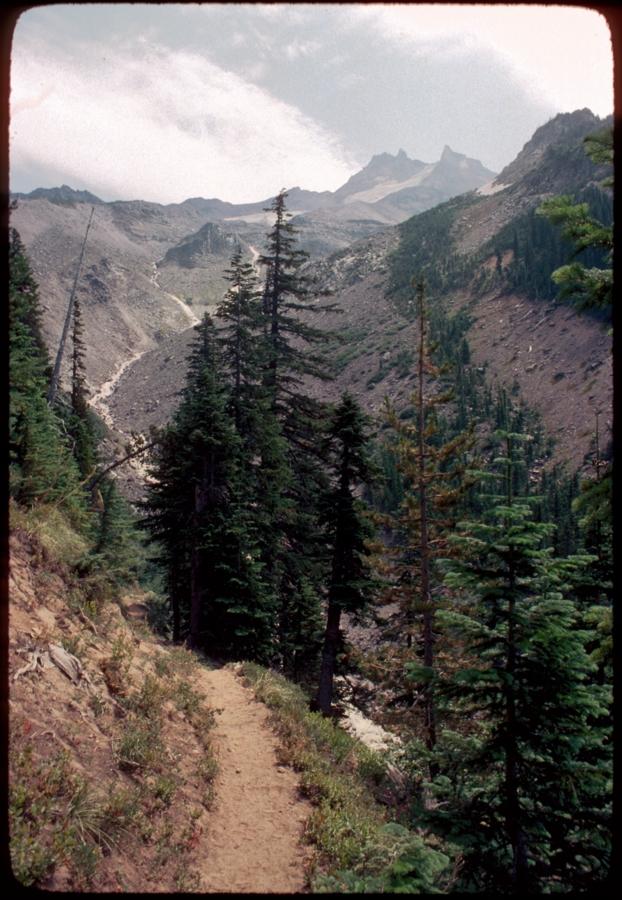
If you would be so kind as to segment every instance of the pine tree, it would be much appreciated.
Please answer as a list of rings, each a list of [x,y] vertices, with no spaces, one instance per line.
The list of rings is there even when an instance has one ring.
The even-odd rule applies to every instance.
[[[574,244],[574,256],[588,250],[600,250],[604,255],[604,265],[589,266],[582,262],[574,261],[558,268],[552,274],[552,279],[561,289],[561,297],[571,297],[579,309],[602,309],[610,312],[613,299],[613,271],[611,265],[613,246],[613,225],[604,224],[590,215],[588,203],[575,203],[570,196],[564,195],[551,198],[543,202],[536,212],[554,224],[562,226],[562,236]],[[594,163],[613,165],[613,128],[585,138],[585,149]],[[601,183],[604,188],[612,187],[613,180],[610,176]]]
[[[296,247],[297,233],[289,218],[285,203],[287,196],[286,191],[281,191],[268,210],[275,214],[275,222],[267,238],[267,252],[259,257],[260,264],[265,267],[266,277],[263,299],[267,359],[264,381],[275,409],[283,420],[287,419],[293,407],[302,400],[309,411],[314,407],[298,390],[304,374],[323,379],[327,378],[327,364],[324,357],[310,351],[310,347],[325,340],[325,334],[309,325],[300,314],[315,313],[332,307],[311,302],[318,297],[312,292],[310,279],[300,269],[309,256]],[[303,351],[295,345],[301,341],[307,346]]]
[[[512,468],[520,462],[517,451],[525,436],[505,433],[505,452],[494,463],[501,468],[503,488],[480,521],[463,522],[450,540],[461,553],[448,563],[447,585],[455,592],[454,608],[440,614],[445,626],[462,638],[468,666],[455,674],[446,692],[472,725],[470,744],[462,743],[461,775],[456,782],[456,765],[446,768],[456,736],[441,734],[434,758],[440,772],[433,785],[444,814],[431,813],[430,818],[464,845],[463,885],[469,888],[518,893],[601,887],[607,877],[610,803],[610,750],[602,715],[607,712],[608,690],[589,681],[593,666],[586,651],[587,636],[570,596],[569,579],[572,572],[587,565],[589,557],[556,560],[546,542],[552,525],[534,522],[528,501],[516,498],[512,490]]]
[[[355,496],[356,489],[371,481],[372,471],[366,450],[365,420],[356,401],[346,392],[332,417],[328,434],[333,447],[334,463],[334,482],[326,496],[324,515],[327,527],[327,536],[331,550],[331,573],[328,591],[326,622],[319,683],[314,706],[325,715],[330,715],[336,659],[341,640],[340,621],[342,612],[360,612],[368,601],[372,585],[366,540],[371,536],[371,527],[363,502]]]
[[[228,385],[223,373],[213,324],[207,314],[197,329],[197,337],[190,356],[187,385],[173,422],[163,434],[155,455],[154,472],[156,479],[147,502],[146,528],[161,547],[160,558],[166,568],[172,608],[174,638],[185,635],[190,646],[206,648],[216,653],[267,660],[271,654],[274,625],[273,597],[264,579],[256,521],[246,500],[248,496],[240,454],[241,442],[228,408],[230,404]]]
[[[258,335],[262,323],[261,316],[262,312],[261,295],[257,286],[257,280],[253,266],[243,260],[241,248],[238,248],[232,257],[230,267],[225,274],[231,284],[216,312],[219,320],[223,323],[218,335],[218,341],[221,348],[224,369],[228,372],[231,383],[231,403],[238,434],[243,435],[253,430],[250,419],[254,405],[260,397],[259,385],[261,378],[261,346]]]
[[[68,420],[68,431],[73,441],[73,453],[83,476],[87,477],[93,474],[97,462],[96,447],[97,440],[95,435],[93,415],[89,407],[84,360],[85,352],[83,337],[82,306],[77,294],[74,301],[72,339],[73,344],[72,361],[72,374],[70,404],[71,411]]]
[[[278,622],[280,664],[296,679],[309,674],[317,657],[318,644],[313,640],[305,640],[304,630],[320,617],[320,597],[326,573],[323,537],[319,522],[318,500],[325,489],[325,462],[322,458],[320,435],[326,412],[325,406],[301,391],[304,376],[327,378],[327,366],[322,356],[312,349],[326,336],[307,323],[308,316],[328,307],[316,304],[310,281],[300,269],[308,255],[296,248],[297,237],[285,207],[286,193],[281,191],[269,209],[275,214],[275,222],[268,236],[266,253],[258,258],[266,273],[263,295],[263,389],[275,421],[270,457],[271,468],[278,471],[279,483],[272,486],[272,501],[276,516],[272,524],[273,538],[265,548],[264,561],[280,603]]]

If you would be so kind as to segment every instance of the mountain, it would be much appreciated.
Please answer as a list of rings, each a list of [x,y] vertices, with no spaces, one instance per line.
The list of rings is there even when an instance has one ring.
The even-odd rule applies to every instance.
[[[17,192],[12,194],[13,198],[20,200],[28,199],[32,200],[37,199],[45,199],[52,203],[62,205],[74,205],[77,203],[89,203],[95,205],[99,205],[105,202],[87,190],[76,190],[65,184],[60,187],[50,188],[38,188],[28,193],[23,193]]]
[[[403,316],[404,302],[411,294],[410,280],[417,271],[426,272],[431,305],[441,304],[448,316],[468,315],[466,332],[473,369],[484,373],[490,387],[501,386],[521,397],[541,415],[545,434],[552,443],[552,462],[565,463],[569,472],[583,468],[590,450],[596,415],[600,411],[601,447],[606,449],[611,423],[612,391],[611,341],[604,323],[554,299],[550,271],[567,259],[568,248],[562,247],[559,260],[546,259],[534,290],[528,285],[515,283],[511,246],[516,231],[521,240],[535,221],[550,235],[556,231],[533,214],[536,206],[551,193],[564,192],[576,195],[592,190],[607,207],[612,199],[595,185],[606,173],[592,164],[582,148],[582,139],[606,123],[582,112],[558,117],[539,131],[518,156],[519,164],[501,174],[515,177],[511,184],[492,181],[479,190],[454,199],[357,242],[327,258],[309,263],[309,271],[331,295],[338,309],[315,316],[312,323],[340,337],[333,350],[337,376],[333,382],[308,385],[311,392],[333,401],[347,388],[373,416],[381,415],[385,396],[390,396],[399,409],[407,410],[414,385],[411,359],[416,336],[414,326]],[[110,402],[112,417],[126,430],[133,421],[142,429],[165,420],[174,409],[185,372],[190,333],[175,335],[139,360],[120,380]],[[167,378],[159,391],[156,405],[152,386],[166,370]],[[502,256],[501,274],[497,269],[496,240]]]
[[[297,186],[288,190],[288,207],[301,231],[301,247],[316,255],[325,255],[386,224],[394,224],[402,221],[414,212],[422,211],[457,194],[477,188],[495,176],[479,162],[445,148],[440,160],[432,165],[410,159],[402,149],[395,157],[388,153],[379,154],[335,192],[308,191]],[[235,229],[248,244],[260,242],[271,219],[265,208],[270,207],[273,197],[256,203],[233,204],[219,199],[190,198],[181,203],[162,205],[139,201],[113,203],[119,214],[134,214],[196,217]],[[12,195],[20,202],[46,198],[50,203],[74,206],[78,203],[107,205],[88,191],[77,191],[64,184],[61,188],[37,189],[28,194],[19,193]]]
[[[334,353],[338,375],[331,384],[308,388],[332,399],[347,387],[373,415],[381,410],[386,393],[406,408],[413,385],[409,361],[415,332],[402,313],[414,273],[425,273],[431,302],[441,304],[448,315],[468,312],[472,364],[485,371],[489,381],[516,391],[541,412],[546,433],[556,442],[555,459],[580,469],[589,450],[596,410],[606,431],[612,396],[610,340],[603,324],[556,302],[549,272],[568,259],[568,250],[553,241],[555,230],[533,214],[542,199],[560,193],[589,197],[605,209],[611,200],[596,184],[603,175],[583,152],[582,138],[608,124],[584,110],[556,117],[537,131],[516,158],[497,177],[477,162],[447,148],[434,166],[410,159],[405,153],[379,155],[335,193],[292,190],[289,201],[304,244],[316,246],[319,257],[309,263],[309,271],[330,291],[340,313],[323,313],[314,324],[341,335]],[[137,201],[98,204],[79,286],[87,338],[87,375],[97,403],[118,435],[165,422],[176,405],[185,374],[185,359],[194,323],[206,307],[212,309],[224,290],[222,275],[237,240],[252,259],[259,252],[270,218],[260,204],[237,205],[197,198],[167,206]],[[67,207],[40,197],[22,199],[12,216],[31,257],[46,308],[45,336],[55,350],[89,211],[86,202]],[[529,284],[522,275],[527,241],[533,257]],[[447,200],[464,177],[472,185],[468,192]],[[409,218],[404,210],[427,201],[428,208]],[[322,257],[331,241],[341,249]],[[302,204],[316,207],[300,213]]]
[[[88,192],[63,185],[59,188],[39,188],[27,194],[13,194],[17,204],[10,219],[21,235],[31,257],[35,275],[44,288],[44,303],[47,307],[45,334],[51,348],[57,346],[91,205],[96,209],[77,291],[84,307],[85,327],[109,342],[106,353],[91,345],[87,351],[87,372],[93,393],[102,389],[126,359],[130,347],[134,355],[154,348],[158,342],[194,323],[206,308],[213,309],[227,286],[222,275],[238,242],[252,258],[257,256],[271,222],[270,199],[256,203],[234,204],[218,199],[191,198],[180,203],[164,205],[140,200],[105,202]],[[295,187],[288,193],[288,207],[301,234],[301,247],[316,256],[340,249],[384,226],[406,218],[414,201],[390,203],[391,194],[419,190],[413,183],[413,172],[426,173],[435,183],[418,205],[431,205],[459,190],[471,189],[491,175],[479,163],[463,167],[464,156],[444,153],[439,163],[429,165],[409,159],[403,150],[396,155],[380,154],[336,192],[314,192]],[[381,211],[377,202],[360,201],[359,195],[369,190],[386,205]]]

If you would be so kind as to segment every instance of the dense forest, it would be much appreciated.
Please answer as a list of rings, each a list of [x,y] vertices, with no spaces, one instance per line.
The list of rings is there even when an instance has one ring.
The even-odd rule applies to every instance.
[[[589,478],[549,466],[550,449],[537,416],[510,390],[491,391],[483,371],[471,363],[467,312],[448,314],[434,298],[459,274],[440,250],[447,223],[443,206],[404,225],[401,252],[394,259],[395,317],[416,323],[417,340],[404,364],[417,376],[409,407],[399,410],[388,396],[382,421],[374,423],[348,392],[332,405],[313,398],[306,386],[331,378],[330,339],[312,321],[332,303],[311,281],[281,192],[270,209],[274,221],[255,269],[237,249],[226,273],[229,287],[213,319],[207,313],[196,328],[185,385],[174,419],[125,453],[148,460],[146,499],[133,508],[118,492],[113,474],[118,460],[102,459],[104,426],[88,405],[80,304],[74,308],[70,387],[49,398],[51,367],[42,335],[39,291],[18,233],[10,234],[10,509],[41,509],[61,527],[80,536],[86,549],[74,568],[94,606],[107,601],[121,585],[139,580],[153,589],[152,623],[162,636],[221,661],[243,660],[269,667],[299,685],[313,710],[335,723],[336,675],[369,678],[391,698],[392,723],[403,742],[409,801],[390,814],[420,842],[367,879],[345,867],[324,888],[342,891],[488,891],[502,894],[602,890],[609,880],[612,776],[612,589],[611,456],[595,439]],[[501,232],[487,251],[497,255],[496,277],[518,290],[549,299],[558,289],[606,317],[610,311],[611,215],[596,188],[576,197],[556,198]],[[372,623],[384,632],[377,648],[354,653],[344,637],[344,622]],[[587,148],[607,160],[607,141]]]

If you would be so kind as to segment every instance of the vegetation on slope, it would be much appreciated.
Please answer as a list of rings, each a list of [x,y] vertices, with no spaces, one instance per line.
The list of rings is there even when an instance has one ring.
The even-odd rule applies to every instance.
[[[313,801],[315,809],[306,826],[306,836],[317,847],[318,853],[311,881],[313,892],[371,893],[376,892],[443,892],[450,888],[455,878],[455,849],[420,830],[414,830],[399,822],[390,820],[385,807],[377,799],[391,793],[392,787],[387,771],[387,759],[350,736],[331,719],[309,710],[309,698],[301,688],[277,674],[252,663],[245,663],[241,669],[258,696],[273,712],[273,723],[282,741],[282,760],[300,773],[302,793]]]
[[[10,670],[11,680],[9,747],[9,818],[11,865],[17,881],[50,890],[98,891],[191,890],[199,886],[197,837],[205,827],[211,806],[216,763],[209,743],[213,714],[193,684],[197,661],[186,649],[157,647],[143,622],[125,619],[138,607],[144,610],[147,597],[137,587],[121,596],[113,588],[104,596],[71,563],[83,552],[84,542],[61,513],[29,512],[12,505]],[[56,669],[52,658],[69,665],[67,670]]]
[[[470,364],[465,315],[448,319],[438,305],[427,319],[420,285],[416,384],[410,417],[390,417],[383,459],[392,483],[384,526],[391,534],[396,560],[378,560],[385,584],[372,578],[364,502],[354,494],[367,478],[361,413],[348,397],[336,412],[299,391],[300,376],[318,371],[320,332],[297,321],[296,313],[312,301],[281,195],[275,202],[263,292],[256,289],[251,271],[232,259],[228,328],[219,339],[207,317],[198,329],[180,412],[157,442],[147,525],[163,566],[175,638],[223,657],[248,659],[244,672],[274,711],[286,758],[300,773],[302,789],[317,803],[306,832],[320,850],[314,890],[402,892],[480,890],[507,892],[604,888],[608,880],[610,815],[611,549],[609,471],[596,448],[595,477],[576,498],[542,476],[543,445],[525,410],[504,391],[494,398]],[[14,362],[11,404],[11,483],[15,524],[30,532],[31,552],[62,553],[84,629],[69,628],[63,651],[77,660],[78,682],[93,665],[83,645],[105,636],[113,645],[97,665],[102,675],[84,724],[98,717],[111,729],[115,779],[138,786],[133,798],[151,818],[174,794],[164,752],[167,725],[162,711],[177,704],[200,742],[209,734],[210,712],[164,659],[131,684],[132,643],[106,629],[119,588],[135,576],[138,543],[97,458],[97,438],[85,410],[78,329],[74,342],[73,391],[53,408],[45,403],[46,361],[38,330],[36,289],[15,235],[11,307],[11,344]],[[115,848],[109,810],[69,768],[67,759],[45,753],[46,729],[38,722],[34,790],[25,779],[32,726],[14,717],[13,852],[23,880],[41,883],[68,865],[72,884],[101,885],[110,873],[97,864]],[[388,788],[382,761],[346,736],[331,720],[330,691],[322,691],[324,717],[308,710],[317,685],[322,615],[328,599],[329,670],[374,674],[406,746],[408,790],[392,823],[373,799]],[[359,613],[374,592],[390,602],[406,598],[406,618],[384,645],[351,664],[339,625],[343,611]],[[154,869],[195,846],[196,829],[164,823],[156,836],[150,820],[141,833]],[[188,778],[198,795],[200,777],[209,785],[214,771],[207,744],[200,751],[203,768]],[[447,209],[440,210],[421,253],[432,262]],[[19,673],[17,690],[35,688],[37,655],[31,670]],[[166,876],[192,888],[179,867]],[[439,291],[456,274],[447,268],[435,287]],[[343,540],[346,520],[354,527],[356,540]],[[446,414],[440,413],[449,387],[455,394]],[[282,678],[284,673],[309,688],[308,694]],[[476,446],[461,437],[471,423]],[[281,675],[257,668],[257,662],[270,663]],[[82,741],[75,726],[65,743]]]

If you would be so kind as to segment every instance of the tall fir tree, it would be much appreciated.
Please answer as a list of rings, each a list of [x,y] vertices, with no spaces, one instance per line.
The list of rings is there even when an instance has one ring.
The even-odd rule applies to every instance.
[[[163,435],[155,456],[154,481],[147,502],[146,526],[161,548],[161,558],[167,570],[173,616],[173,630],[176,637],[185,636],[190,646],[227,656],[234,655],[266,660],[270,656],[273,627],[272,597],[263,580],[256,525],[245,502],[244,479],[240,477],[240,440],[228,408],[230,392],[222,371],[213,323],[207,314],[199,326],[189,362],[187,385],[172,423]]]
[[[73,308],[72,349],[72,372],[70,402],[70,412],[68,418],[68,431],[73,441],[73,452],[83,477],[92,476],[97,463],[95,426],[93,416],[89,406],[87,385],[84,360],[85,352],[83,333],[82,305],[79,297],[76,295]]]
[[[590,266],[578,261],[571,262],[556,269],[551,276],[553,280],[561,289],[561,297],[571,298],[579,309],[599,309],[610,312],[613,300],[613,278],[612,259],[614,235],[612,225],[605,224],[592,216],[587,203],[576,203],[568,194],[550,198],[542,203],[536,212],[562,228],[562,236],[574,244],[574,256],[589,250],[600,250],[604,255],[604,264]],[[596,134],[588,136],[584,142],[586,152],[594,162],[609,168],[613,165],[613,128],[608,128]],[[602,188],[609,189],[614,183],[611,175],[601,181]]]
[[[325,715],[330,715],[336,660],[341,643],[340,620],[343,612],[356,613],[362,611],[369,600],[373,584],[367,541],[373,532],[363,501],[356,496],[357,491],[372,480],[373,474],[367,450],[366,422],[359,406],[352,396],[345,392],[331,419],[328,434],[332,450],[333,482],[324,500],[324,517],[331,554],[331,571],[328,591],[325,628],[319,681],[314,706]]]
[[[296,680],[308,674],[315,664],[319,647],[317,630],[320,619],[320,598],[326,575],[326,561],[319,517],[318,499],[326,488],[325,464],[321,451],[321,431],[327,414],[324,405],[301,390],[304,377],[328,378],[328,367],[323,357],[313,349],[325,338],[324,333],[308,324],[308,318],[327,306],[318,304],[309,278],[300,270],[308,255],[296,247],[297,236],[286,209],[286,194],[283,190],[274,200],[270,210],[276,218],[268,236],[266,253],[258,258],[265,271],[265,283],[262,296],[264,345],[263,386],[282,441],[273,443],[271,465],[279,470],[280,481],[274,501],[279,513],[273,525],[273,540],[266,548],[265,562],[280,600],[278,623],[280,663]],[[275,455],[279,449],[285,453],[277,462]]]
[[[450,540],[461,552],[449,562],[446,583],[454,592],[454,607],[440,614],[443,624],[463,640],[466,664],[445,687],[445,695],[472,724],[468,741],[448,731],[441,734],[434,755],[438,773],[431,785],[444,814],[431,810],[427,819],[464,846],[462,885],[467,890],[490,890],[520,894],[549,890],[602,888],[606,882],[609,858],[611,763],[605,719],[609,690],[591,681],[592,664],[585,649],[588,635],[582,625],[568,585],[570,574],[590,562],[586,557],[554,559],[547,537],[552,525],[534,522],[529,502],[513,495],[512,470],[519,462],[522,434],[500,434],[506,449],[497,458],[503,491],[494,497],[481,520],[462,523]]]
[[[80,482],[80,474],[63,429],[63,423],[55,411],[49,408],[46,397],[51,369],[42,335],[40,303],[37,286],[19,234],[11,228],[9,247],[9,454],[10,494],[19,502],[30,506],[36,503],[54,503],[62,507],[76,526],[82,528],[88,527],[85,497]]]

